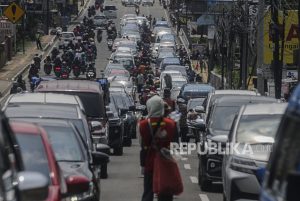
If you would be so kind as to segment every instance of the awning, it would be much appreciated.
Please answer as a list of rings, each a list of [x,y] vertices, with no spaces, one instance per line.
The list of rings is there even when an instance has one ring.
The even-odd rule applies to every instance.
[[[197,25],[201,26],[202,25],[213,25],[215,24],[214,20],[214,16],[212,15],[204,14],[197,19]]]

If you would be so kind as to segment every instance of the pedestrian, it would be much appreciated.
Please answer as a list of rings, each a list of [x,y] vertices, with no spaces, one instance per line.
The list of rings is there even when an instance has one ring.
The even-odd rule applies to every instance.
[[[141,93],[141,90],[144,84],[145,80],[144,81],[144,76],[140,71],[137,77],[137,87],[138,93]]]
[[[153,181],[154,163],[155,155],[160,153],[158,153],[157,149],[160,150],[164,148],[169,148],[170,144],[173,140],[175,136],[176,130],[176,126],[174,121],[168,118],[164,118],[164,102],[161,97],[155,95],[147,101],[146,106],[147,106],[148,114],[147,118],[139,122],[139,129],[141,140],[141,160],[142,172],[144,175],[144,193],[143,191],[142,201],[153,201],[154,197],[153,188]],[[160,193],[162,194],[158,194],[158,201],[173,201],[173,195],[165,193],[165,194]],[[155,142],[155,147],[153,146]]]
[[[41,43],[41,33],[39,32],[37,32],[35,36],[36,40],[37,49],[43,50]]]

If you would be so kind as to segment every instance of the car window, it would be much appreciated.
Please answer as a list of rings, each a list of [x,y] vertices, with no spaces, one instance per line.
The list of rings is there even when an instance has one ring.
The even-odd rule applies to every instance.
[[[72,33],[62,33],[62,37],[65,38],[70,38],[74,37],[74,34]]]
[[[213,129],[213,130],[228,131],[229,131],[232,123],[235,116],[238,112],[240,108],[241,107],[231,106],[217,106],[213,112],[209,127]]]
[[[116,7],[114,6],[105,6],[104,10],[116,10]]]
[[[20,147],[22,157],[25,168],[25,170],[29,171],[38,172],[42,174],[48,178],[50,183],[51,183],[50,174],[49,164],[48,159],[44,145],[41,136],[39,135],[26,134],[16,133],[16,137],[19,145]]]
[[[240,118],[239,125],[237,131],[236,141],[242,143],[254,144],[265,143],[274,143],[274,138],[282,115],[244,115]]]
[[[105,16],[95,16],[94,19],[106,19]]]
[[[202,106],[203,102],[204,102],[205,98],[200,98],[202,99],[192,99],[188,102],[187,106],[187,110],[189,110],[195,108],[197,106]]]
[[[61,127],[47,126],[43,126],[43,127],[47,132],[49,140],[53,148],[55,155],[57,161],[77,161],[79,162],[84,160],[84,156],[78,140],[79,140],[76,136],[76,134],[71,127]]]

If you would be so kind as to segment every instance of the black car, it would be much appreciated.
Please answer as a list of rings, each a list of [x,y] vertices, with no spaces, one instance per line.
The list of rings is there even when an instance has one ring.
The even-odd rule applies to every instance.
[[[123,118],[120,118],[119,113],[115,104],[114,105],[114,101],[109,104],[110,105],[106,107],[109,126],[108,143],[108,145],[112,148],[113,148],[115,156],[116,155],[122,155],[123,153],[123,141],[124,129],[124,125]]]
[[[6,118],[2,112],[0,114],[0,157],[0,201],[9,201],[13,200],[20,201],[30,201],[34,200],[41,201],[46,199],[48,195],[48,178],[41,174],[42,173],[24,171],[24,167],[18,144],[14,134],[11,129]]]
[[[112,93],[111,95],[111,99],[114,103],[123,119],[124,123],[124,141],[123,141],[125,146],[131,146],[132,142],[132,138],[136,138],[136,129],[137,119],[135,115],[135,105],[133,100],[131,96],[125,93]]]
[[[199,184],[202,190],[210,190],[212,182],[218,182],[222,181],[222,169],[222,165],[223,155],[215,151],[224,150],[226,145],[228,135],[233,122],[235,117],[243,105],[259,103],[274,103],[278,102],[276,99],[259,96],[243,95],[238,96],[232,95],[231,96],[227,96],[217,99],[212,103],[212,107],[210,115],[207,120],[206,128],[204,131],[204,136],[201,137],[200,145],[201,154],[199,154],[199,161],[198,172]]]
[[[78,130],[72,123],[66,121],[51,119],[53,120],[37,119],[25,119],[28,121],[36,123],[45,129],[47,133],[49,141],[53,149],[55,156],[56,160],[60,167],[64,176],[66,177],[70,175],[82,174],[84,176],[88,178],[93,185],[90,185],[90,189],[86,192],[82,194],[73,196],[77,198],[77,200],[99,200],[100,196],[100,182],[98,174],[100,174],[98,166],[108,162],[109,156],[103,153],[97,152],[90,152],[83,138],[80,134]]]

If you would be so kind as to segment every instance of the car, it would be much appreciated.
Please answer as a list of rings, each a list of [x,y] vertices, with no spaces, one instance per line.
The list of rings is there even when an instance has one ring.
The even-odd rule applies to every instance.
[[[203,106],[203,104],[206,99],[207,98],[192,98],[194,99],[190,99],[187,104],[187,111],[188,111],[197,107],[198,106]]]
[[[71,40],[75,45],[76,39],[76,37],[74,33],[72,32],[62,32],[59,36],[58,41],[59,39],[58,44],[59,49],[61,49],[67,46],[70,42]]]
[[[0,199],[4,201],[9,201],[13,200],[18,201],[33,201],[31,200],[43,201],[47,199],[48,195],[48,178],[39,172],[25,171],[21,153],[16,137],[12,130],[6,117],[3,112],[0,112],[0,124],[1,128],[0,133],[0,162],[1,160],[0,169]]]
[[[107,20],[105,15],[103,14],[98,14],[94,16],[94,25],[97,27],[106,27],[107,23]]]
[[[137,19],[137,23],[140,27],[141,26],[145,23],[146,23],[146,26],[149,27],[150,25],[150,24],[149,20],[145,17],[141,16],[137,16],[136,19]]]
[[[152,36],[152,42],[156,42],[156,35],[160,32],[162,32],[166,34],[168,33],[172,33],[172,31],[169,27],[163,26],[159,26],[155,27],[155,25],[152,31],[151,38]]]
[[[44,175],[49,181],[49,191],[47,201],[56,201],[60,200],[64,197],[83,193],[89,189],[89,180],[85,177],[80,174],[71,174],[64,178],[60,169],[57,164],[55,156],[45,130],[42,128],[30,123],[12,122],[11,121],[10,125],[14,133],[15,133],[22,157],[24,163],[24,167],[26,171],[31,171],[38,172]],[[73,189],[71,188],[76,188],[76,192],[67,191],[69,189]],[[74,182],[75,180],[82,181],[78,183]]]
[[[165,67],[165,69],[166,71],[171,70],[176,71],[180,71],[183,76],[187,77],[187,73],[186,68],[185,66],[177,65],[169,65]]]
[[[185,103],[187,103],[188,100],[194,98],[199,98],[203,97],[207,98],[208,94],[214,91],[215,90],[213,86],[206,84],[190,83],[182,86],[179,94],[178,99],[182,99],[177,101],[179,101]]]
[[[161,52],[162,49],[167,48],[172,48],[174,52],[175,50],[176,52],[177,47],[175,42],[169,41],[162,41],[164,42],[160,42],[159,49],[158,51]]]
[[[117,10],[118,10],[116,6],[114,5],[105,5],[103,9],[103,13],[106,17],[108,19],[116,19],[117,17]]]
[[[226,201],[233,201],[239,199],[249,199],[258,200],[261,189],[261,181],[257,175],[257,173],[261,168],[265,168],[269,160],[269,156],[271,152],[271,149],[275,141],[275,135],[282,117],[286,109],[287,104],[281,103],[275,103],[273,104],[262,104],[246,105],[242,107],[233,122],[228,138],[228,143],[237,148],[230,152],[224,155],[222,168],[223,196]],[[245,145],[249,145],[249,151],[245,151]]]
[[[135,6],[136,4],[135,0],[128,0],[124,2],[124,5],[125,7],[130,6]]]
[[[119,112],[113,102],[110,102],[108,106],[106,106],[107,108],[107,113],[109,124],[109,128],[108,143],[111,148],[113,148],[113,150],[114,154],[119,156],[122,155],[123,155],[123,145],[124,127],[124,123],[123,118],[120,117]]]
[[[142,0],[142,6],[144,6],[148,5],[153,6],[154,4],[154,0]]]
[[[156,22],[154,26],[154,28],[159,27],[169,28],[169,26],[168,21],[159,20],[157,21]]]
[[[208,145],[208,149],[212,149],[211,148],[208,143],[214,143],[221,144],[218,146],[223,146],[229,133],[230,129],[235,117],[238,113],[240,109],[243,105],[263,103],[277,103],[278,100],[268,97],[243,95],[239,96],[232,95],[223,97],[216,100],[212,106],[212,110],[207,123],[204,130],[203,137],[201,137],[200,145],[201,143],[200,149],[203,150],[205,145]],[[211,190],[213,182],[218,182],[222,181],[221,172],[222,163],[223,157],[221,154],[210,154],[208,153],[199,155],[199,161],[198,172],[199,184],[202,190]]]
[[[113,81],[113,78],[116,77],[120,76],[123,77],[127,77],[127,80],[130,76],[130,73],[125,69],[112,69],[105,75],[107,76],[109,81]]]
[[[166,28],[162,28],[164,29],[161,29],[156,33],[155,38],[155,42],[159,43],[162,42],[171,42],[175,43],[175,41],[165,40],[166,41],[161,41],[161,39],[164,35],[168,35],[172,34],[172,33],[171,29]]]
[[[124,145],[127,146],[131,146],[132,142],[132,138],[136,138],[136,127],[137,121],[136,117],[134,113],[135,109],[135,105],[134,101],[131,96],[125,93],[111,93],[111,99],[120,112],[121,117],[122,116],[124,123]]]
[[[175,58],[176,54],[172,51],[167,51],[165,52],[160,52],[156,60],[156,68],[160,68],[160,66],[162,62],[165,58]],[[160,69],[162,71],[166,69]]]
[[[122,55],[122,53],[133,54],[131,49],[132,48],[128,47],[120,46],[122,47],[117,47],[116,52],[115,50],[115,54],[121,53]]]
[[[174,76],[172,77],[172,81],[171,98],[173,100],[177,100],[177,98],[180,92],[182,86],[188,83],[187,78],[184,76]]]
[[[106,120],[107,121],[105,113],[105,100],[107,100],[100,84],[96,82],[92,81],[82,80],[79,81],[75,80],[56,80],[52,81],[41,82],[39,86],[35,90],[36,92],[55,93],[60,93],[72,95],[77,95],[80,99],[83,105],[88,122],[91,124],[91,122],[99,122],[102,128],[102,132],[101,136],[97,135],[92,135],[95,142],[100,142],[106,143],[105,135],[107,136],[108,129]]]
[[[135,94],[134,96],[136,88],[133,84],[132,81],[133,80],[127,79],[128,80],[123,79],[125,80],[118,79],[116,80],[115,78],[114,82],[111,83],[111,87],[114,84],[119,84],[123,86],[126,93],[130,95],[131,97],[135,97]]]
[[[98,152],[89,152],[86,144],[82,138],[78,130],[71,122],[54,119],[25,119],[21,121],[32,122],[36,124],[45,129],[48,138],[51,145],[53,149],[56,160],[62,172],[64,177],[68,177],[70,175],[81,175],[87,178],[88,186],[81,191],[85,192],[71,196],[74,199],[83,201],[86,200],[99,200],[100,196],[100,180],[97,174],[99,174],[97,167],[104,164],[107,164],[109,160],[109,156],[106,154]]]
[[[208,117],[210,113],[212,104],[216,99],[226,96],[237,95],[235,96],[244,95],[260,96],[260,94],[254,91],[244,90],[215,90],[211,92],[208,95],[207,99],[204,101],[203,105],[206,111],[205,117],[206,116]]]
[[[177,57],[166,57],[161,61],[159,69],[160,68],[163,72],[163,69],[164,71],[166,66],[174,65],[178,66],[181,65],[180,59]]]
[[[261,168],[258,172],[258,178],[262,180],[262,188],[260,192],[259,201],[290,201],[288,200],[295,201],[299,199],[299,166],[300,162],[299,157],[300,150],[299,152],[300,143],[299,136],[300,124],[299,120],[300,114],[300,106],[299,102],[300,98],[300,89],[299,84],[295,89],[289,100],[286,111],[284,113],[275,136],[275,143],[272,149],[268,164],[265,168]]]
[[[108,63],[105,68],[104,72],[103,72],[106,77],[110,71],[114,69],[117,70],[126,70],[122,64]]]
[[[161,43],[166,42],[172,42],[176,43],[176,39],[175,35],[171,34],[164,34],[160,37],[160,41]]]
[[[175,76],[183,76],[181,72],[180,71],[170,70],[164,70],[166,71],[162,71],[160,75],[160,82],[162,85],[163,79],[167,73],[168,74],[172,77]]]

